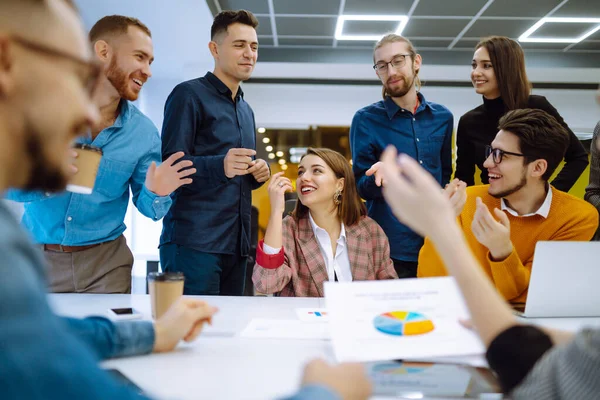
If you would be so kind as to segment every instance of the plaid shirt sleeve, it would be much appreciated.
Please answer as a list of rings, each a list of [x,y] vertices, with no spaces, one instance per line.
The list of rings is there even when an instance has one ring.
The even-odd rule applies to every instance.
[[[257,290],[262,293],[269,294],[281,292],[290,282],[292,278],[293,271],[289,264],[288,257],[286,253],[294,249],[293,227],[290,222],[291,218],[285,218],[283,222],[282,232],[283,238],[283,245],[279,253],[274,255],[266,254],[263,249],[263,241],[260,242],[257,248],[256,262],[254,267],[252,279]]]
[[[398,279],[398,276],[394,268],[393,262],[390,255],[390,248],[388,239],[383,230],[375,221],[372,221],[371,234],[372,245],[373,253],[374,265],[378,267],[376,270],[376,280],[394,279]]]

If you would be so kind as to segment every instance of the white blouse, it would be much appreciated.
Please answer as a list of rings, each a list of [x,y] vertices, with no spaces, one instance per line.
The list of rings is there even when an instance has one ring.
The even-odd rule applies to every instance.
[[[309,211],[309,217],[312,229],[320,248],[326,267],[329,281],[334,282],[337,275],[337,280],[341,282],[347,282],[352,281],[352,277],[348,250],[346,242],[346,234],[344,225],[342,222],[340,235],[337,240],[336,253],[334,257],[331,242],[329,235],[326,230],[317,225]],[[263,242],[263,251],[270,255],[279,253],[281,248],[277,249],[269,246]]]

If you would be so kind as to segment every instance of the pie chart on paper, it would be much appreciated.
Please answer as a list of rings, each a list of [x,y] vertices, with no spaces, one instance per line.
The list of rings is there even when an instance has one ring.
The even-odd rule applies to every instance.
[[[382,314],[381,314],[374,318],[373,323],[374,327],[379,331],[388,335],[401,336],[413,336],[426,334],[434,330],[434,324],[429,318],[419,312],[403,311],[392,311]]]

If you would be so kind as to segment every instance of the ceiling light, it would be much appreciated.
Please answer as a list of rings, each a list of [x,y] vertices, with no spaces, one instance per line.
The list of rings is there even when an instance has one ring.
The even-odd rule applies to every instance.
[[[275,154],[273,153],[269,153],[268,156],[269,159],[275,159]]]
[[[270,140],[268,137],[266,137],[262,139],[263,143],[267,144],[268,142],[269,144]]]
[[[267,146],[266,146],[265,150],[268,152],[274,151],[273,150],[273,146],[269,146],[271,145]]]
[[[521,42],[554,43],[577,43],[585,39],[593,34],[600,29],[600,18],[569,18],[549,17],[547,18],[542,18],[517,39]],[[580,36],[573,38],[565,38],[531,37],[531,35],[546,23],[555,23],[588,24],[598,24]]]
[[[288,165],[286,164],[282,164],[280,168],[285,171],[286,170],[288,169]]]
[[[266,128],[262,127],[259,127],[257,131],[259,132],[257,133],[264,134],[266,132]]]
[[[278,163],[281,165],[282,165],[286,164],[286,160],[284,159],[279,159]]]
[[[277,157],[282,157],[284,156],[284,152],[282,151],[277,151],[276,154]]]
[[[335,39],[338,40],[371,41],[376,41],[382,38],[385,34],[359,35],[349,35],[343,34],[343,29],[345,21],[396,21],[399,23],[394,33],[400,35],[408,22],[409,18],[405,15],[391,15],[393,16],[385,15],[344,15],[338,17],[335,33]]]

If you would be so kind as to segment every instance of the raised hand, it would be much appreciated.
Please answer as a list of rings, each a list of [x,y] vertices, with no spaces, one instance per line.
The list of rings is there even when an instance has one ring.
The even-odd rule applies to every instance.
[[[396,150],[392,145],[385,150],[382,156],[382,164],[380,169],[382,172],[386,183],[383,188],[383,194],[394,214],[398,219],[423,236],[432,236],[439,232],[439,224],[455,224],[455,212],[451,203],[431,174],[426,171],[414,160],[406,155],[401,155],[398,159]]]
[[[270,175],[270,170],[266,161],[262,159],[258,159],[251,162],[247,172],[248,173],[252,174],[256,181],[260,183],[265,182],[269,179]]]
[[[232,178],[239,175],[245,175],[249,173],[249,169],[253,161],[251,157],[255,155],[256,151],[251,149],[239,148],[231,148],[227,153],[224,160],[224,171],[227,178]]]
[[[450,201],[457,217],[461,214],[467,199],[466,188],[466,183],[457,179],[455,179],[445,186],[444,193]]]
[[[268,192],[270,201],[271,209],[271,214],[282,215],[285,209],[285,193],[289,191],[289,192],[293,192],[293,188],[291,180],[283,176],[285,172],[280,172],[273,175],[269,183],[268,188]]]
[[[476,200],[476,210],[471,227],[475,237],[483,246],[487,247],[493,260],[498,261],[504,260],[511,254],[513,247],[510,237],[510,222],[506,214],[500,210],[494,207],[494,213],[499,221],[494,218],[486,205],[482,201],[479,197]]]
[[[381,169],[382,164],[381,160],[380,162],[377,162],[370,167],[365,173],[366,176],[370,176],[375,175],[375,184],[380,187],[384,185],[385,181],[383,173]]]
[[[195,168],[190,168],[194,163],[189,160],[177,161],[185,155],[184,152],[178,152],[173,154],[159,166],[152,162],[146,174],[145,186],[153,193],[159,196],[167,196],[183,185],[192,183],[192,179],[187,177],[197,172]]]

